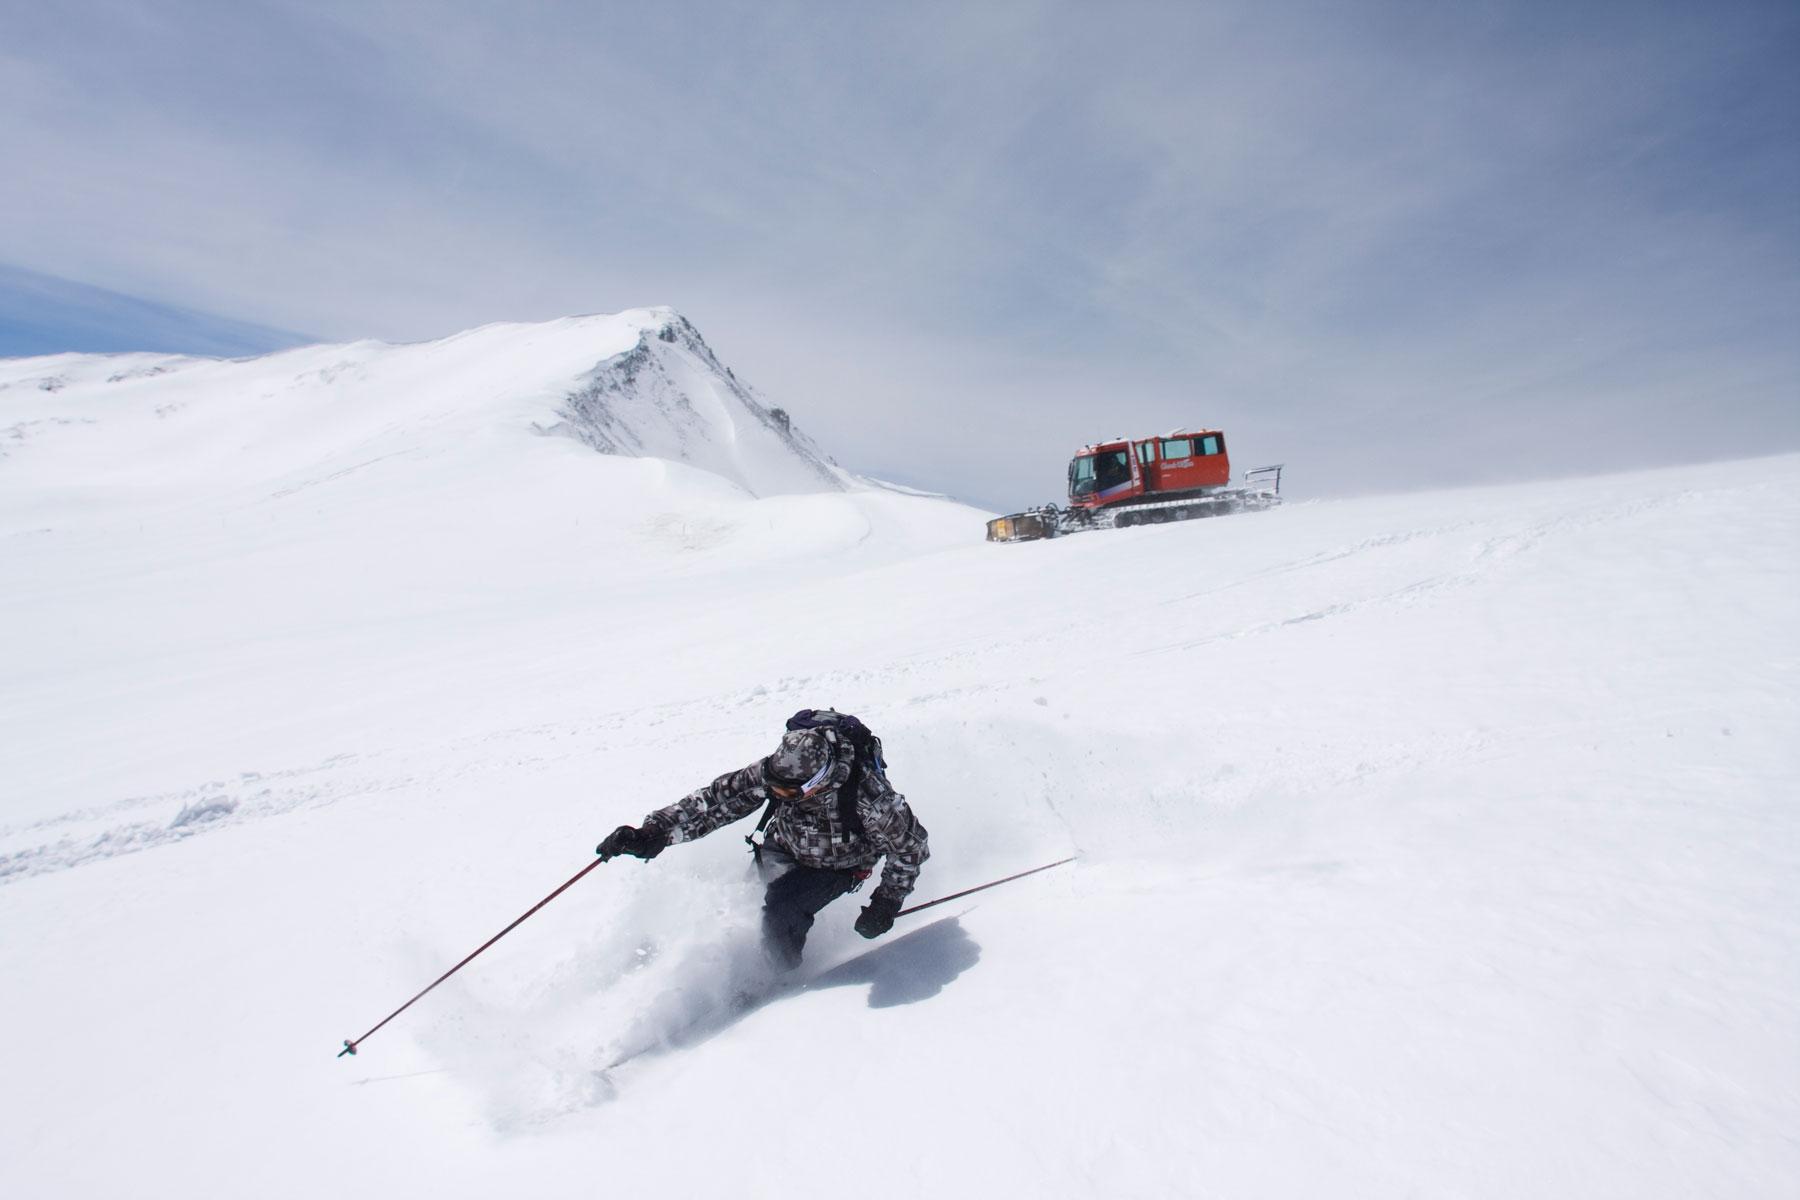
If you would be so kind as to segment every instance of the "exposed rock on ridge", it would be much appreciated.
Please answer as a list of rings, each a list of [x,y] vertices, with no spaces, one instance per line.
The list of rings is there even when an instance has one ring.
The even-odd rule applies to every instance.
[[[794,426],[786,411],[765,404],[720,361],[689,320],[673,312],[658,310],[662,322],[642,332],[635,347],[600,362],[564,400],[557,414],[563,419],[543,432],[568,435],[603,453],[628,456],[652,455],[686,461],[740,480],[754,492],[794,490],[796,482],[809,489],[845,490],[845,477],[816,444]],[[771,459],[785,460],[781,474],[802,476],[801,480],[771,480]]]

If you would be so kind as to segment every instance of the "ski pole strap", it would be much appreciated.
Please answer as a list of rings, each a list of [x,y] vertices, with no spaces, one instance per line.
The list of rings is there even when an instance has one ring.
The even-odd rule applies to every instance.
[[[1071,856],[1061,860],[1012,875],[901,910],[895,917],[906,916],[971,894],[985,890],[1074,861],[1079,856]]]
[[[744,840],[752,853],[755,864],[760,866],[762,862],[762,854],[763,844],[756,839],[765,830],[776,810],[783,803],[783,799],[772,794],[753,833],[745,836]]]

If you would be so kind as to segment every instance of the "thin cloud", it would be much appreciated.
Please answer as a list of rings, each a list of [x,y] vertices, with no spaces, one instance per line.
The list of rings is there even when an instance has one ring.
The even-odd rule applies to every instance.
[[[670,302],[693,317],[739,371],[797,414],[843,461],[1002,506],[1054,497],[1069,448],[1092,437],[1205,421],[1226,426],[1248,457],[1301,459],[1296,484],[1333,491],[1648,463],[1800,445],[1800,218],[1797,214],[1800,20],[1787,5],[1387,5],[831,5],[543,6],[174,3],[42,6],[23,15],[0,60],[0,151],[12,169],[0,196],[0,260],[141,295],[334,337],[423,338],[483,322]],[[1542,428],[1531,454],[1491,454],[1525,419]],[[1655,425],[1699,412],[1704,432],[1672,440]]]

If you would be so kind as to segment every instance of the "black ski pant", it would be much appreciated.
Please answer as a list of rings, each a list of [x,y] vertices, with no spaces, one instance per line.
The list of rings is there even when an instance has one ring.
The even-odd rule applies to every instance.
[[[763,945],[769,960],[782,969],[793,969],[800,964],[805,941],[816,914],[834,900],[850,892],[858,883],[857,872],[800,866],[779,850],[764,846],[761,857],[764,872],[781,871],[766,888],[763,914]]]

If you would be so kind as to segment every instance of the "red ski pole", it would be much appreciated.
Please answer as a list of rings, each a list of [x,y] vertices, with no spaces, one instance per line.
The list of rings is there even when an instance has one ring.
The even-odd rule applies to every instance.
[[[897,913],[896,917],[904,916],[978,892],[1074,861],[1076,856],[1071,857],[1015,874],[998,880],[961,891],[930,901],[906,908]]]
[[[503,929],[360,1037],[353,1040],[345,1040],[338,1056],[355,1055],[360,1044],[483,952],[607,859],[597,858],[514,921]]]

